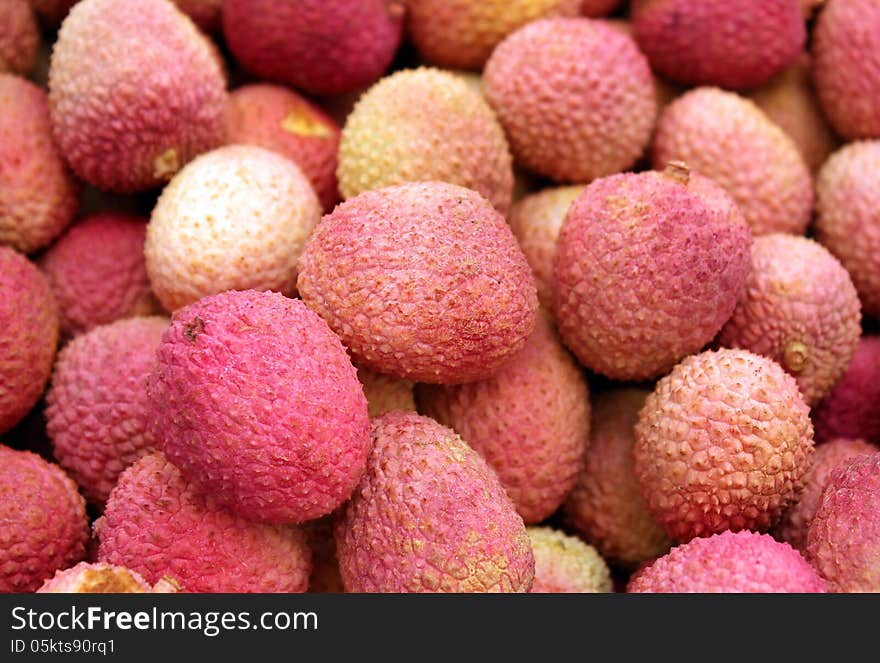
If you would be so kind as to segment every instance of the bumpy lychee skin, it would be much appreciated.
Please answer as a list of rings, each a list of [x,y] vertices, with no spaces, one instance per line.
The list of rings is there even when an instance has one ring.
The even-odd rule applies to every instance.
[[[635,431],[635,472],[649,511],[673,539],[683,541],[728,530],[766,530],[775,523],[802,490],[813,450],[813,431],[808,409],[793,377],[771,360],[743,350],[725,349],[690,356],[675,367],[671,373],[659,381],[640,412]]]
[[[297,527],[254,523],[226,511],[216,501],[217,494],[199,493],[161,453],[156,452],[142,458],[122,474],[108,501],[103,516],[95,522],[94,529],[99,540],[98,561],[125,566],[139,573],[150,583],[156,583],[166,576],[173,578],[187,591],[200,593],[215,592],[243,593],[248,592],[302,592],[306,591],[311,565],[311,557],[304,533]]]
[[[815,231],[817,240],[829,249],[840,261],[850,274],[861,300],[865,315],[880,317],[880,216],[876,211],[880,205],[880,141],[863,141],[848,144],[833,154],[821,169],[816,182],[817,197]]]
[[[100,505],[105,502],[120,473],[139,458],[153,450],[153,437],[147,427],[148,405],[145,382],[155,363],[156,351],[169,321],[161,317],[137,317],[98,327],[77,337],[59,352],[47,398],[47,432],[53,444],[55,457],[77,482],[89,500]]]
[[[151,215],[145,243],[146,268],[155,294],[167,310],[174,311],[203,297],[233,289],[273,290],[288,294],[296,293],[297,261],[308,237],[321,215],[320,203],[307,178],[296,164],[277,153],[256,146],[230,145],[202,155],[186,166],[164,189]]]
[[[62,154],[79,177],[100,189],[125,192],[144,190],[160,186],[195,156],[224,142],[225,77],[210,41],[170,2],[143,2],[139,0],[81,0],[71,9],[60,30],[53,50],[49,74],[49,95],[54,135]]]
[[[324,322],[299,302],[278,294],[252,291],[231,291],[201,300],[177,312],[159,347],[156,365],[148,381],[149,424],[159,446],[195,488],[215,496],[217,503],[250,520],[274,523],[296,523],[326,515],[348,498],[364,471],[370,444],[367,401],[344,347]]]
[[[225,0],[223,7],[223,29],[228,46],[243,68],[265,79],[283,82],[316,95],[335,95],[359,89],[379,79],[390,65],[401,39],[404,12],[402,3],[384,0],[300,0],[296,2],[278,2],[274,0]]]
[[[624,389],[602,393],[594,401],[590,427],[590,439],[584,453],[584,464],[562,510],[566,524],[584,536],[606,558],[624,567],[630,568],[667,552],[671,544],[664,530],[651,516],[640,492],[634,469],[635,426],[639,412],[649,392],[642,389]]]
[[[800,551],[805,552],[808,530],[833,472],[844,463],[860,455],[877,453],[880,449],[862,440],[841,438],[817,446],[813,456],[812,465],[807,475],[804,490],[798,499],[785,514],[774,529],[774,535],[779,539],[787,542]]]
[[[745,531],[735,532],[728,531],[706,538],[698,538],[676,547],[668,554],[657,560],[634,576],[627,587],[627,592],[646,593],[823,593],[827,591],[826,584],[800,553],[787,544],[778,542],[768,535]]]
[[[35,454],[16,450],[0,445],[0,545],[0,593],[33,592],[59,569],[67,568],[83,559],[88,532],[88,522],[83,498],[77,491],[75,484],[58,466],[47,462]]]
[[[877,405],[880,401],[880,336],[863,336],[860,340],[855,353],[846,371],[831,391],[811,413],[817,442],[825,442],[839,437],[860,438],[876,444],[880,444],[880,409]]]
[[[807,238],[781,234],[772,234],[754,239],[751,254],[751,266],[744,295],[718,337],[719,345],[746,349],[773,359],[795,377],[807,403],[813,405],[828,393],[845,371],[856,349],[861,333],[861,319],[858,295],[847,272],[827,249]]]
[[[849,139],[868,138],[880,138],[880,43],[880,6],[873,0],[828,0],[816,21],[811,49],[814,60],[814,77],[818,94],[828,119],[839,134]]]
[[[40,40],[36,20],[27,0],[4,0],[0,5],[0,72],[10,72],[14,74],[27,75],[33,68],[35,63]]]
[[[605,16],[613,12],[622,4],[622,0],[582,0],[581,5],[581,11],[582,15],[590,17],[600,17]]]
[[[122,566],[116,566],[104,563],[91,563],[83,561],[70,568],[57,571],[53,577],[45,581],[36,593],[174,593],[180,590],[171,581],[167,580],[158,582],[154,588],[137,572]]]
[[[363,386],[368,405],[369,416],[373,418],[394,410],[417,411],[414,396],[414,384],[406,380],[402,380],[361,367],[357,369],[358,378]]]
[[[704,182],[691,184],[688,170],[677,164],[664,173],[618,174],[592,182],[572,203],[561,231],[555,265],[555,313],[562,339],[584,365],[613,379],[647,379],[669,371],[682,357],[698,351],[714,337],[728,319],[744,289],[748,268],[750,236],[748,227],[733,204],[718,204],[704,195]]]
[[[526,168],[560,182],[584,182],[630,168],[649,143],[656,119],[657,109],[652,75],[646,59],[632,38],[601,21],[582,18],[553,18],[534,21],[510,35],[493,51],[483,74],[485,94],[506,132],[516,162]]]
[[[778,75],[763,86],[749,93],[749,96],[769,118],[790,136],[799,150],[811,172],[815,173],[838,145],[839,141],[831,129],[821,108],[813,87],[811,60],[805,52],[795,64]]]
[[[479,194],[459,186],[438,182],[406,184],[367,192],[341,204],[321,221],[307,244],[299,264],[298,290],[304,302],[328,322],[360,365],[404,379],[431,383],[454,384],[487,378],[522,349],[533,327],[538,303],[531,270],[504,218]]]
[[[845,461],[833,471],[807,534],[807,556],[826,580],[831,592],[880,592],[880,481],[880,451]]]
[[[557,339],[547,318],[540,314],[533,332],[522,352],[486,380],[455,386],[425,386],[418,391],[420,410],[443,424],[451,427],[493,467],[526,524],[540,522],[555,512],[573,487],[589,437],[590,410],[588,385],[578,365]]]
[[[733,93],[714,88],[697,88],[674,100],[664,111],[659,120],[653,148],[653,161],[655,168],[663,168],[669,161],[678,160],[685,162],[691,169],[712,179],[729,193],[739,207],[756,236],[773,232],[803,234],[809,222],[813,200],[812,179],[808,168],[792,139],[780,128],[769,120],[753,102]]]
[[[760,86],[777,73],[794,63],[806,41],[806,31],[799,0],[777,0],[773,3],[762,0],[635,0],[631,9],[638,42],[656,71],[666,77],[686,85],[716,85],[736,89]]]
[[[451,430],[430,419],[412,413],[392,412],[373,421],[373,446],[365,475],[349,503],[344,507],[335,531],[341,573],[347,592],[527,592],[532,584],[535,567],[529,539],[522,521],[497,478],[482,458]]]
[[[57,305],[46,280],[34,265],[23,256],[7,247],[0,246],[0,435],[12,428],[38,401],[51,372],[59,336],[59,319]]]
[[[448,68],[481,69],[498,43],[506,36],[527,23],[543,17],[556,16],[574,17],[579,14],[581,0],[407,0],[407,29],[411,39],[422,56],[431,62]]]
[[[9,245],[25,253],[30,253],[47,245],[70,223],[79,206],[80,187],[53,145],[47,97],[44,91],[29,81],[10,74],[0,74],[0,140],[4,148],[0,152],[0,244]]]
[[[399,71],[375,84],[360,98],[343,127],[337,174],[342,197],[349,199],[363,192],[406,182],[436,180],[457,184],[481,193],[502,213],[506,213],[510,204],[513,185],[513,175],[511,157],[503,131],[486,101],[456,74],[431,68]]]
[[[563,222],[572,202],[584,190],[582,184],[573,186],[549,188],[526,196],[516,203],[511,209],[509,223],[534,273],[539,300],[542,306],[548,310],[552,310],[553,304],[554,263],[557,251],[558,238]]]
[[[574,537],[548,527],[529,527],[528,532],[535,560],[535,576],[530,593],[607,593],[612,591],[612,584],[607,564],[593,547]]]
[[[238,88],[230,94],[227,107],[227,143],[255,145],[278,152],[295,162],[309,179],[320,199],[324,210],[330,211],[339,198],[336,179],[337,155],[340,139],[340,129],[334,121],[314,104],[292,91],[280,86],[268,84],[252,84]]]
[[[160,308],[152,292],[145,265],[144,246],[146,231],[146,219],[110,212],[94,214],[79,221],[42,255],[39,265],[47,278],[60,308],[62,335],[73,336],[103,324],[108,324],[122,318],[156,313]]]

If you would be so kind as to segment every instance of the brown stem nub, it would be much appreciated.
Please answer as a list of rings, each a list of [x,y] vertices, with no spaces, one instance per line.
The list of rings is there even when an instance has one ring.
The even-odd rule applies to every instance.
[[[667,164],[663,172],[664,176],[670,177],[685,186],[688,186],[690,175],[690,170],[686,163],[682,161],[670,161]]]
[[[789,341],[783,351],[782,363],[787,370],[793,373],[800,373],[806,366],[809,359],[809,352],[807,347],[802,341]]]

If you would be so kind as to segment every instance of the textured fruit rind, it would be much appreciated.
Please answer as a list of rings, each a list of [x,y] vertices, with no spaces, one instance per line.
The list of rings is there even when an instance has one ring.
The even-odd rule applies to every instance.
[[[816,89],[827,117],[839,134],[849,139],[880,138],[880,5],[874,0],[828,0],[819,14],[813,32],[811,50],[813,57]]]
[[[0,246],[0,435],[12,428],[38,401],[50,376],[59,336],[59,319],[57,305],[46,279],[27,258],[7,247]]]
[[[124,472],[109,499],[103,516],[95,522],[94,531],[99,540],[98,561],[127,567],[139,573],[150,583],[158,583],[166,576],[173,578],[188,592],[204,593],[211,592],[247,593],[302,592],[306,591],[311,565],[311,556],[304,533],[297,527],[259,524],[245,520],[220,508],[211,495],[197,493],[182,477],[179,470],[157,452],[142,458]]]
[[[668,173],[618,174],[594,181],[572,203],[560,234],[555,265],[555,316],[563,340],[585,366],[614,379],[646,379],[665,373],[685,356],[698,351],[714,337],[732,313],[744,287],[748,269],[750,232],[734,205],[716,205],[701,196],[702,182],[694,192],[685,172],[683,181]]]
[[[721,346],[742,348],[773,359],[794,376],[808,404],[813,405],[826,395],[846,370],[855,351],[861,334],[861,316],[858,295],[846,270],[824,247],[810,239],[782,234],[772,234],[756,238],[752,244],[751,265],[744,295],[717,338]]]
[[[777,73],[795,62],[806,41],[806,31],[799,0],[634,0],[632,13],[637,41],[656,71],[666,77],[688,85],[715,85],[737,89],[761,85]]]
[[[453,429],[482,456],[495,472],[526,524],[541,522],[555,512],[573,487],[589,437],[590,410],[588,386],[580,368],[557,339],[548,319],[540,314],[533,332],[522,351],[487,380],[452,386],[421,385],[418,394],[421,411]]]
[[[369,416],[373,418],[394,410],[417,411],[414,396],[414,384],[406,380],[402,380],[360,367],[357,370],[359,380],[363,386],[368,405]]]
[[[152,293],[145,263],[144,246],[146,231],[146,219],[109,212],[95,214],[79,221],[72,227],[42,255],[39,264],[47,278],[59,305],[62,335],[72,336],[123,318],[160,312],[160,307]]]
[[[810,220],[813,201],[813,189],[811,175],[795,143],[751,101],[731,92],[705,87],[687,92],[670,103],[660,116],[653,146],[653,163],[655,168],[662,169],[671,161],[683,161],[694,171],[708,177],[724,188],[735,201],[756,236],[773,232],[803,234]]]
[[[49,244],[72,220],[79,206],[80,187],[53,144],[47,96],[44,91],[31,82],[13,75],[0,73],[0,106],[4,110],[0,116],[0,163],[0,245],[9,245],[25,253],[30,253]]]
[[[578,16],[582,0],[466,0],[407,0],[406,26],[409,36],[422,56],[431,62],[447,68],[481,69],[495,47],[507,35],[526,24],[539,18],[554,16]]]
[[[255,146],[229,145],[202,155],[186,166],[164,189],[153,211],[148,226],[145,246],[146,266],[154,292],[166,309],[174,311],[203,297],[230,290],[275,290],[291,296],[296,292],[297,261],[308,237],[320,219],[321,207],[311,184],[296,164],[277,153]]]
[[[116,566],[104,563],[91,563],[83,561],[68,569],[60,570],[51,578],[45,581],[37,591],[39,593],[147,593],[159,591],[163,591],[161,587],[155,589],[137,572],[122,566]]]
[[[811,413],[817,442],[824,442],[840,437],[864,439],[875,444],[880,444],[880,391],[880,337],[867,335],[862,337],[847,370],[832,390]]]
[[[149,424],[158,445],[194,487],[214,496],[217,503],[252,521],[277,523],[296,523],[326,515],[348,498],[364,471],[370,442],[367,401],[344,347],[323,321],[300,302],[275,293],[232,291],[203,299],[175,313],[158,349],[156,365],[148,380]]]
[[[880,317],[880,216],[876,213],[880,205],[880,140],[851,142],[834,153],[822,167],[816,180],[816,216],[815,229],[816,239],[831,251],[848,271],[859,294],[865,315]]]
[[[459,185],[482,193],[501,213],[506,213],[510,204],[513,185],[512,160],[503,131],[486,101],[456,74],[432,68],[399,71],[381,80],[363,94],[346,120],[342,131],[337,172],[340,192],[346,200],[364,192],[407,182],[437,180]]]
[[[317,225],[300,259],[298,289],[304,302],[330,324],[359,365],[404,379],[433,383],[454,384],[487,378],[522,349],[533,328],[538,303],[531,270],[504,218],[480,194],[459,186],[438,182],[404,184],[367,192],[339,205]]]
[[[705,538],[698,538],[677,547],[636,574],[629,583],[627,592],[658,593],[823,593],[827,591],[825,582],[802,556],[788,544],[778,542],[768,535],[743,531],[735,533],[728,531]]]
[[[73,7],[61,27],[53,50],[49,73],[49,96],[54,137],[62,154],[79,177],[101,189],[124,192],[147,190],[161,185],[194,157],[221,144],[224,136],[225,76],[211,42],[171,2],[143,2],[139,0],[82,0]]]
[[[35,63],[40,40],[38,27],[34,16],[27,0],[4,0],[0,5],[0,72],[9,72],[21,75],[26,75],[32,70]]]
[[[602,21],[582,18],[550,18],[532,22],[508,36],[493,52],[484,70],[483,83],[485,94],[505,131],[517,164],[559,182],[583,182],[628,169],[642,153],[650,140],[657,113],[653,79],[647,61],[631,38]]]
[[[683,541],[728,530],[766,530],[777,521],[802,490],[813,452],[813,431],[808,409],[793,377],[771,360],[743,350],[722,349],[689,356],[659,381],[640,412],[635,431],[635,471],[649,510],[672,538]]]
[[[97,505],[104,503],[122,471],[142,456],[153,450],[153,436],[147,425],[148,409],[146,382],[155,362],[156,351],[169,321],[161,317],[137,317],[98,327],[74,339],[59,352],[46,402],[46,430],[53,444],[54,455],[81,487],[86,497]]]
[[[609,568],[596,549],[577,538],[547,527],[529,527],[528,532],[535,561],[535,576],[530,593],[607,593],[613,591]]]
[[[641,389],[622,389],[600,394],[593,402],[590,430],[590,440],[584,453],[584,465],[562,509],[563,517],[567,525],[583,535],[604,557],[624,567],[633,567],[644,561],[666,553],[671,543],[664,530],[651,516],[640,492],[634,469],[635,426],[639,412],[649,392]]]
[[[529,592],[535,569],[528,533],[509,498],[489,465],[451,430],[427,418],[412,413],[392,412],[373,421],[373,446],[365,475],[349,503],[344,507],[335,531],[341,573],[347,592]]]
[[[37,455],[26,451],[17,451],[0,445],[0,593],[33,592],[57,571],[77,563],[84,557],[88,528],[84,499],[77,491],[75,483],[56,465],[48,463]]]
[[[808,530],[833,471],[842,464],[860,455],[875,453],[880,451],[877,447],[862,440],[840,438],[817,446],[812,461],[812,465],[806,477],[804,490],[794,504],[788,510],[774,529],[774,536],[805,553]]]
[[[880,592],[880,481],[880,451],[871,454],[859,456],[838,466],[832,473],[807,534],[807,556],[828,583],[829,592]]]

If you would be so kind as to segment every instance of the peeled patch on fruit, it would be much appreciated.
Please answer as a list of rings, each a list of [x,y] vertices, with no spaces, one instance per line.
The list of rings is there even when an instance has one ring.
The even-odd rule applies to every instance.
[[[835,255],[849,273],[860,297],[864,314],[871,316],[880,316],[880,218],[876,211],[880,205],[880,141],[862,141],[848,144],[833,154],[819,172],[816,184],[816,239]]]
[[[487,198],[501,213],[507,213],[511,200],[513,177],[510,153],[502,129],[484,98],[454,73],[431,68],[398,71],[381,80],[363,94],[346,120],[342,132],[337,173],[342,197],[349,199],[363,192],[407,182],[442,181],[473,189]]]
[[[50,376],[59,336],[58,308],[47,281],[34,265],[23,256],[8,247],[0,246],[0,435],[17,424],[38,401]]]
[[[795,377],[807,403],[813,405],[828,393],[845,371],[856,349],[861,333],[861,319],[858,295],[846,270],[824,247],[807,238],[780,234],[772,234],[754,239],[751,254],[751,266],[744,295],[718,337],[719,345],[746,349],[773,359]]]
[[[846,461],[833,471],[811,524],[807,537],[807,556],[828,582],[829,590],[833,592],[880,592],[880,481],[880,451]]]
[[[174,593],[180,590],[173,579],[163,579],[153,587],[137,572],[122,566],[116,566],[104,563],[81,562],[71,568],[60,570],[37,590],[38,593]]]
[[[609,570],[606,563],[593,547],[574,537],[548,527],[529,527],[528,532],[535,561],[535,576],[530,593],[607,593],[613,591]]]
[[[217,504],[251,521],[275,523],[296,523],[327,515],[348,498],[363,474],[370,445],[367,401],[344,347],[324,322],[300,302],[272,292],[230,291],[201,300],[175,313],[159,347],[155,367],[148,381],[149,423],[158,445],[195,488],[213,496]]]
[[[640,412],[635,431],[635,472],[650,513],[661,523],[672,538],[680,541],[730,530],[768,530],[801,493],[813,450],[813,431],[808,409],[794,379],[772,360],[741,350],[722,349],[689,356],[659,381]]]
[[[295,2],[279,2],[275,0],[226,0],[223,4],[223,26],[226,43],[243,68],[265,79],[283,82],[315,95],[336,95],[356,90],[378,80],[391,64],[401,39],[404,10],[404,3],[386,0],[299,0]]]
[[[161,317],[136,317],[96,328],[74,339],[59,352],[47,398],[46,427],[56,458],[78,483],[89,500],[99,505],[104,503],[122,471],[142,456],[153,450],[153,435],[147,428],[148,405],[146,391],[147,378],[154,366],[156,351],[170,321]]]
[[[656,71],[666,77],[687,85],[717,85],[728,88],[739,89],[761,85],[777,73],[794,63],[806,42],[806,31],[799,0],[658,0],[635,0],[632,9],[636,38]]]
[[[49,76],[49,95],[54,136],[62,154],[79,177],[100,189],[124,192],[147,190],[161,185],[194,157],[221,144],[224,136],[225,76],[211,42],[171,2],[143,2],[139,0],[82,0],[73,7],[61,27],[52,54]]]
[[[485,94],[507,135],[516,162],[523,167],[559,182],[585,182],[628,169],[642,153],[649,142],[656,118],[657,110],[653,80],[647,61],[631,38],[602,21],[580,18],[550,18],[532,22],[508,36],[493,52],[484,70],[483,79]]]
[[[438,181],[388,187],[362,194],[337,206],[316,228],[299,262],[298,290],[305,304],[328,322],[359,365],[404,379],[441,384],[455,384],[487,378],[521,350],[532,330],[538,304],[532,275],[528,264],[503,217],[477,192]]]
[[[339,199],[336,177],[337,160],[340,138],[340,129],[332,119],[316,106],[296,93],[283,87],[269,84],[253,84],[240,87],[230,94],[227,106],[226,144],[249,144],[272,150],[285,156],[297,164],[308,178],[319,197],[324,210],[330,211]]]
[[[95,522],[94,529],[99,540],[98,561],[126,567],[140,574],[150,583],[158,583],[168,575],[188,592],[262,593],[301,592],[306,591],[311,565],[311,556],[304,533],[297,527],[258,524],[234,515],[221,508],[210,493],[197,492],[181,475],[178,469],[157,452],[143,457],[122,474],[108,501],[103,516]]]
[[[634,469],[635,424],[649,391],[640,389],[621,389],[602,393],[594,400],[590,428],[590,440],[585,450],[583,467],[561,510],[566,524],[578,532],[606,558],[622,566],[631,568],[646,560],[654,558],[667,552],[671,544],[663,529],[651,516],[640,492]]]
[[[366,471],[350,502],[344,507],[335,530],[341,573],[347,592],[528,592],[536,569],[529,538],[522,521],[497,478],[482,458],[451,430],[430,419],[412,413],[392,412],[374,420],[372,430],[373,446]]]
[[[745,285],[748,268],[750,232],[738,210],[723,193],[699,178],[692,178],[684,164],[673,164],[665,173],[618,174],[592,182],[572,203],[560,233],[555,264],[555,316],[563,341],[586,367],[616,380],[650,379],[667,371],[685,356],[698,351],[716,335],[733,311]]]
[[[812,178],[805,162],[793,140],[751,101],[734,93],[714,88],[698,88],[685,93],[668,105],[660,117],[653,147],[653,164],[658,170],[674,159],[683,161],[693,170],[713,180],[727,191],[737,204],[756,236],[773,232],[803,234],[810,220],[813,198]]]
[[[698,538],[674,548],[671,552],[637,573],[631,580],[627,592],[644,593],[823,593],[827,591],[825,582],[802,556],[788,544],[778,542],[768,535],[744,531],[734,533],[728,531],[705,538]]]
[[[308,237],[320,218],[321,208],[314,190],[297,164],[276,153],[256,146],[230,145],[202,155],[186,166],[164,189],[152,213],[147,230],[145,247],[146,267],[153,290],[166,309],[173,311],[206,296],[234,289],[276,290],[288,295],[296,292],[297,261]]]
[[[0,73],[0,107],[4,108],[0,116],[0,165],[0,245],[9,245],[25,253],[30,253],[47,245],[60,234],[73,218],[79,206],[80,187],[61,158],[52,141],[48,102],[45,92],[31,82],[13,75]]]
[[[509,224],[520,245],[534,273],[539,301],[546,310],[553,310],[553,268],[557,250],[558,237],[565,217],[573,201],[584,190],[582,185],[550,188],[525,196],[513,206],[510,213]]]
[[[420,385],[418,392],[420,411],[455,430],[493,468],[526,524],[540,522],[555,512],[573,487],[589,437],[590,410],[588,385],[578,365],[557,339],[549,321],[544,315],[539,315],[533,332],[523,350],[488,379],[456,386],[438,386]]]
[[[363,386],[368,405],[369,418],[374,418],[391,411],[397,410],[408,411],[417,411],[414,396],[414,383],[406,380],[402,380],[364,368],[357,368],[358,379]]]
[[[448,68],[481,69],[498,43],[507,35],[526,24],[537,19],[552,16],[578,16],[582,0],[407,0],[407,29],[410,37],[421,55],[431,62]]]
[[[83,559],[88,532],[88,522],[85,510],[85,502],[73,482],[57,465],[51,464],[31,452],[19,451],[0,445],[0,516],[3,544],[0,548],[0,593],[34,592],[59,569],[67,568]]]
[[[880,336],[863,336],[846,371],[831,391],[811,413],[817,442],[825,442],[839,437],[860,438],[875,444],[880,444],[880,391]]]
[[[4,0],[0,5],[0,72],[10,72],[14,74],[27,75],[33,68],[35,63],[40,40],[37,23],[27,0]]]
[[[860,455],[877,453],[880,449],[862,440],[840,438],[817,446],[813,456],[812,465],[806,477],[804,490],[793,506],[786,512],[774,530],[774,535],[779,539],[787,542],[800,551],[805,552],[808,530],[830,479],[832,472],[844,463]]]
[[[847,139],[880,138],[880,5],[873,0],[827,0],[817,19],[814,29],[811,50],[814,61],[814,77],[817,91],[824,110],[836,131]]]
[[[146,234],[146,219],[110,212],[93,215],[79,221],[43,254],[39,264],[46,277],[59,304],[62,335],[74,336],[100,325],[111,323],[119,319],[161,312],[161,308],[152,293],[144,259],[144,245]]]

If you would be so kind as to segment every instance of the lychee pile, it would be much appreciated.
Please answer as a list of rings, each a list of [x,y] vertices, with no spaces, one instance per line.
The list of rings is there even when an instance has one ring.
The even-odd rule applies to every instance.
[[[0,592],[110,593],[447,592],[880,592],[880,2],[876,0],[299,0],[5,0],[0,3]]]

